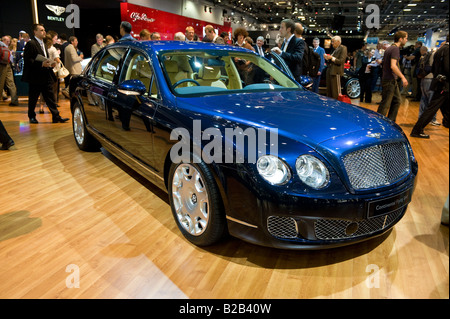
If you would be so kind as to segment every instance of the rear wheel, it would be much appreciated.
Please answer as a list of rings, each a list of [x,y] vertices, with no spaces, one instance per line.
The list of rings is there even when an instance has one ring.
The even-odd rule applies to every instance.
[[[184,236],[192,243],[199,246],[205,246],[214,244],[223,238],[226,233],[226,220],[221,197],[215,181],[209,169],[205,163],[188,163],[172,164],[169,174],[169,197],[173,215],[178,227]]]
[[[96,139],[87,131],[84,117],[83,113],[79,104],[77,103],[74,107],[72,121],[74,137],[77,145],[80,150],[87,151],[99,151],[100,145]]]

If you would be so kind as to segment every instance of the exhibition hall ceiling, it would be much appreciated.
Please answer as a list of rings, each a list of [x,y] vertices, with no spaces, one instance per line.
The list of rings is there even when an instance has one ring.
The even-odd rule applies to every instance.
[[[370,30],[370,36],[384,37],[400,29],[406,31],[412,36],[421,36],[428,28],[448,30],[449,0],[361,0],[343,0],[339,1],[321,0],[279,1],[255,0],[250,1],[236,0],[208,0],[204,3],[210,3],[212,8],[222,7],[224,18],[239,23],[236,13],[242,15],[256,19],[262,25],[266,24],[272,26],[280,23],[283,18],[291,18],[302,22],[307,29],[312,31],[325,32],[335,31],[341,34],[366,34]]]

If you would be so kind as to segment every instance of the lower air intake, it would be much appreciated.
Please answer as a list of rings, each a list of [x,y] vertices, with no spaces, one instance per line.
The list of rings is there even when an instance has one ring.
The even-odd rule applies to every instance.
[[[297,225],[296,221],[292,217],[274,216],[269,216],[267,220],[267,226],[269,233],[273,236],[278,238],[291,239],[297,238],[298,234]]]
[[[389,214],[368,219],[363,220],[356,223],[354,221],[338,219],[318,219],[315,223],[315,234],[318,240],[335,240],[352,238],[371,234],[381,230],[390,228],[402,215],[403,207]]]

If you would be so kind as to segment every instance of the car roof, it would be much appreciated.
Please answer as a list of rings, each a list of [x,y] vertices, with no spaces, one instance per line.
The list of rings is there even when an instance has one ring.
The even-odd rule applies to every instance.
[[[127,41],[119,42],[113,45],[128,45],[138,47],[145,50],[149,50],[153,51],[157,53],[161,51],[184,50],[224,50],[240,52],[251,52],[253,51],[236,46],[203,42],[185,41],[175,41],[166,40],[162,41]]]

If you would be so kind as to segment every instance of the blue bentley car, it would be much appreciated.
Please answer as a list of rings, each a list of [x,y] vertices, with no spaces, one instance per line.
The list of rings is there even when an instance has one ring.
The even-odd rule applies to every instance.
[[[102,147],[167,193],[175,221],[182,234],[195,245],[204,246],[216,243],[229,234],[255,244],[288,249],[314,249],[335,247],[358,242],[386,233],[404,216],[414,189],[418,166],[409,142],[400,127],[380,114],[307,91],[291,77],[282,60],[274,55],[274,63],[247,50],[231,46],[194,42],[159,41],[139,42],[115,43],[103,49],[93,57],[80,76],[72,78],[70,84],[71,104],[75,142],[82,151],[95,151]]]

